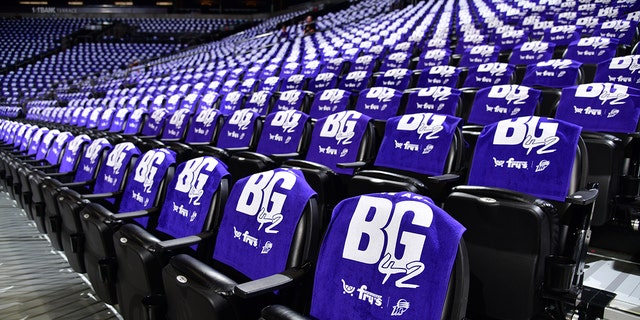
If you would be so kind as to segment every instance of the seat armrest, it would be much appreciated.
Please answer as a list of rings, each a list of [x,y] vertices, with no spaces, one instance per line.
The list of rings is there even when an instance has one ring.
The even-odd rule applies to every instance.
[[[85,194],[81,195],[81,198],[84,199],[91,200],[100,199],[109,198],[117,196],[121,194],[121,192],[110,192],[106,193],[90,194]]]
[[[309,264],[299,268],[291,268],[279,273],[269,276],[251,281],[236,285],[233,291],[235,295],[246,299],[283,288],[294,283],[305,275]]]
[[[213,234],[209,232],[204,232],[199,234],[190,236],[167,240],[158,242],[152,245],[149,250],[155,253],[162,253],[167,251],[176,249],[183,248],[196,244],[207,238],[211,237]]]
[[[230,148],[223,149],[229,153],[234,153],[242,151],[247,151],[250,149],[247,147],[234,147]]]
[[[140,210],[136,211],[128,212],[113,214],[112,217],[115,220],[129,220],[135,218],[146,216],[159,211],[159,207],[154,207],[147,210]]]
[[[304,316],[289,308],[285,306],[279,305],[271,305],[266,307],[262,310],[260,319],[269,320],[305,320],[310,318]]]
[[[367,165],[367,162],[361,161],[355,161],[357,162],[342,163],[338,163],[335,165],[339,168],[361,168]]]
[[[580,190],[568,196],[565,200],[569,203],[579,205],[588,205],[594,203],[597,197],[598,193],[598,189],[590,189],[588,190]]]
[[[427,178],[428,182],[436,184],[446,184],[458,182],[460,180],[460,176],[457,174],[442,174],[444,175],[432,176]]]
[[[300,155],[301,154],[293,152],[295,153],[274,154],[269,155],[269,157],[274,159],[275,160],[280,162],[285,160],[287,159],[296,158],[300,156]]]

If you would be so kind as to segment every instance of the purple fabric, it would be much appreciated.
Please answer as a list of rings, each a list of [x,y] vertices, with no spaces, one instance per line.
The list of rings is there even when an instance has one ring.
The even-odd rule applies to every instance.
[[[19,151],[23,152],[28,150],[34,135],[39,129],[38,127],[34,125],[26,130],[24,134],[24,137],[20,144]]]
[[[592,64],[598,63],[615,57],[618,44],[618,39],[613,39],[601,37],[587,37],[572,42],[568,47],[565,53],[564,58]]]
[[[385,87],[394,89],[399,90],[404,90],[408,88],[411,83],[413,73],[412,70],[406,69],[392,69],[385,71],[383,75],[379,76],[376,80],[375,86],[381,87]]]
[[[527,41],[528,37],[528,32],[522,29],[513,30],[502,33],[497,33],[495,40],[496,45],[500,47],[502,51],[503,50],[511,50],[515,47]]]
[[[61,152],[65,149],[68,142],[74,138],[72,133],[68,132],[63,132],[58,134],[48,151],[45,158],[45,161],[50,164],[60,164],[62,159],[61,156]]]
[[[527,65],[549,60],[552,59],[553,54],[555,49],[555,43],[551,43],[539,41],[532,41],[523,43],[517,46],[513,49],[512,54],[509,60],[510,63],[516,65]]]
[[[219,108],[221,112],[225,115],[229,115],[242,107],[244,95],[241,92],[235,91],[229,93],[223,97]]]
[[[568,45],[572,42],[576,40],[580,39],[581,33],[582,28],[578,26],[572,25],[563,25],[559,26],[554,26],[545,30],[543,39],[541,40],[548,42],[552,42],[558,45]]]
[[[288,77],[282,86],[281,91],[296,90],[302,90],[305,88],[308,78],[307,78],[302,74],[296,74],[289,77]]]
[[[509,84],[512,76],[515,69],[513,65],[504,63],[488,63],[475,66],[470,68],[467,76],[462,87],[475,87],[482,88],[492,86],[494,85]]]
[[[459,67],[469,67],[492,62],[497,62],[500,51],[500,47],[489,45],[481,45],[475,46],[466,49],[460,60],[458,64]]]
[[[280,73],[280,77],[284,78],[288,78],[290,76],[298,73],[300,69],[300,64],[296,62],[290,62],[285,64],[282,68]]]
[[[224,165],[214,157],[206,156],[189,160],[178,165],[175,176],[169,183],[158,221],[157,230],[176,238],[198,234],[203,231],[212,200],[219,187],[222,180],[229,175]]]
[[[622,44],[628,45],[632,44],[638,25],[638,21],[626,20],[620,20],[612,20],[606,21],[599,25],[594,32],[594,36],[607,37],[607,38],[618,39],[619,43]]]
[[[97,127],[97,129],[101,131],[105,131],[109,129],[111,127],[111,123],[116,110],[117,109],[110,108],[106,108],[103,112],[100,117]]]
[[[344,168],[337,168],[336,163],[348,163],[356,161],[362,139],[369,125],[371,118],[356,111],[348,110],[329,115],[329,116],[318,120],[315,125],[306,159],[306,160],[322,164],[341,174],[353,174],[354,169]]]
[[[86,127],[89,119],[89,116],[93,113],[94,109],[95,108],[89,107],[87,107],[83,109],[82,112],[78,118],[77,122],[77,126],[80,127]]]
[[[372,75],[364,71],[355,71],[353,72],[349,72],[340,83],[338,88],[345,90],[353,92],[359,92],[367,88],[367,85]]]
[[[533,89],[525,86],[511,85],[499,85],[480,89],[476,94],[472,108],[467,122],[474,124],[486,125],[491,123],[510,118],[534,115],[541,93],[539,90]]]
[[[259,153],[267,155],[278,154],[285,154],[298,152],[301,138],[306,124],[309,118],[305,113],[295,110],[287,110],[285,111],[280,111],[268,114],[266,117],[256,151]]]
[[[415,44],[411,42],[405,41],[403,42],[398,43],[392,48],[391,48],[390,52],[405,52],[411,54],[412,54],[413,51],[415,47]]]
[[[402,92],[391,88],[381,87],[372,87],[361,92],[356,103],[355,110],[364,114],[374,119],[387,119],[396,115],[398,111],[402,98]]]
[[[169,119],[169,120],[166,124],[162,135],[162,139],[172,140],[181,139],[184,135],[191,117],[191,111],[188,109],[180,109],[175,112]]]
[[[246,147],[250,145],[255,127],[255,123],[261,115],[256,112],[249,109],[242,109],[234,112],[224,124],[219,135],[217,143],[217,147],[224,148]]]
[[[338,76],[333,73],[319,73],[313,78],[309,81],[308,91],[317,92],[327,89],[332,89],[336,87],[338,80]]]
[[[266,91],[257,91],[252,94],[249,99],[246,103],[244,109],[248,109],[256,112],[261,115],[266,115],[270,111],[272,102],[272,92]]]
[[[231,79],[233,80],[227,80],[220,89],[219,92],[221,95],[225,95],[231,92],[236,91],[237,86],[238,88],[239,81],[235,79]]]
[[[278,77],[269,77],[265,79],[264,79],[260,85],[258,89],[260,91],[267,91],[274,92],[279,90],[282,79]]]
[[[216,93],[208,93],[203,96],[202,97],[198,103],[198,105],[197,110],[192,110],[198,112],[199,112],[203,110],[212,108],[216,107],[216,103],[218,103],[220,96]]]
[[[465,36],[459,39],[458,40],[454,53],[461,54],[462,54],[466,51],[465,50],[474,46],[484,44],[488,42],[486,36],[478,34],[474,34],[474,35]]]
[[[199,97],[200,99],[200,95],[196,93],[190,93],[183,98],[180,104],[180,109],[187,109],[191,111],[191,112],[195,112],[196,110],[196,102],[197,104]]]
[[[217,237],[213,258],[232,267],[246,276],[250,279],[257,279],[281,272],[285,270],[293,238],[299,221],[310,198],[316,195],[312,188],[307,184],[302,173],[295,169],[275,169],[275,170],[258,173],[240,180],[234,185],[226,205]]]
[[[256,79],[252,78],[247,78],[249,79],[244,79],[241,84],[237,87],[237,90],[243,93],[247,94],[255,91],[256,85],[257,87]]]
[[[123,131],[125,123],[127,120],[131,112],[131,110],[125,108],[117,110],[110,127],[108,131],[111,132],[119,132]]]
[[[461,94],[461,90],[454,88],[439,86],[434,86],[411,92],[408,97],[406,108],[404,113],[409,114],[427,112],[439,114],[444,114],[454,116],[457,114],[457,108],[459,103],[459,99]]]
[[[78,125],[78,123],[84,112],[85,108],[81,107],[79,107],[73,110],[75,111],[72,114],[71,119],[69,123],[70,125],[82,127],[83,126]]]
[[[77,163],[81,154],[80,152],[84,151],[84,147],[91,142],[91,138],[84,134],[75,137],[67,143],[66,147],[63,152],[63,156],[58,171],[61,173],[65,173],[70,172],[74,170]]]
[[[179,107],[181,103],[182,95],[180,94],[174,94],[169,97],[165,103],[164,108],[170,112],[170,113],[174,113]]]
[[[98,166],[100,161],[100,157],[104,152],[113,148],[110,142],[104,138],[98,138],[100,139],[93,140],[84,153],[80,160],[76,174],[74,178],[74,182],[83,182],[91,180],[94,178],[96,170]]]
[[[161,133],[163,128],[164,128],[167,117],[170,116],[166,109],[157,109],[149,116],[145,124],[142,129],[141,134],[145,136],[157,136]]]
[[[331,73],[340,74],[342,71],[346,62],[346,60],[342,58],[333,58],[327,62],[321,72],[324,73]]]
[[[165,148],[163,149],[155,149],[148,151],[141,156],[132,172],[130,173],[124,188],[123,195],[119,210],[121,212],[130,212],[148,209],[156,205],[156,199],[160,190],[160,185],[170,166],[176,163],[176,155],[174,151]],[[149,217],[141,217],[134,220],[146,229]]]
[[[384,136],[375,161],[375,166],[411,171],[427,175],[440,175],[444,173],[444,169],[454,135],[461,119],[453,116],[424,113],[415,113],[391,118],[387,120]]]
[[[577,19],[577,12],[573,11],[574,12],[562,12],[557,15],[554,16],[554,24],[557,25],[566,25],[575,24]]]
[[[221,70],[218,70],[215,74],[213,80],[213,81],[217,81],[222,82],[226,80],[228,73],[229,75],[229,70],[225,69]]]
[[[408,192],[371,194],[347,199],[337,204],[320,250],[315,277],[310,315],[318,319],[387,319],[391,318],[437,320],[441,318],[448,285],[460,240],[465,228],[432,202],[429,198]]]
[[[107,157],[106,163],[99,168],[98,175],[95,182],[93,192],[96,193],[101,193],[114,192],[119,190],[125,177],[126,169],[131,161],[133,156],[140,155],[140,151],[132,142],[125,142],[115,145]]]
[[[277,76],[279,72],[280,68],[281,67],[277,64],[271,64],[267,66],[263,69],[263,70],[260,77],[261,79],[265,79],[271,77]]]
[[[607,83],[591,83],[572,87],[564,88],[557,107],[556,118],[580,125],[586,131],[631,133],[636,131],[640,117],[640,91],[623,85]]]
[[[429,50],[432,49],[444,49],[448,47],[449,43],[448,39],[436,38],[431,38],[433,39],[428,39],[425,43],[423,47],[423,51]]]
[[[289,90],[280,92],[279,98],[275,101],[272,111],[296,110],[301,110],[305,101],[309,94],[301,90]]]
[[[47,130],[41,137],[40,141],[37,146],[35,155],[34,155],[36,160],[43,160],[46,156],[47,152],[56,136],[61,132],[56,129],[53,130]]]
[[[404,52],[394,52],[396,53],[391,53],[387,55],[383,61],[379,71],[383,72],[391,69],[404,68],[408,68],[409,64],[411,60],[411,54]]]
[[[618,57],[600,63],[596,69],[596,73],[594,78],[594,82],[609,82],[640,88],[640,55],[630,55],[626,56]]]
[[[205,143],[207,144],[212,142],[214,138],[214,134],[216,131],[216,125],[218,124],[219,118],[222,114],[216,109],[204,109],[195,116],[194,120],[189,127],[185,140],[186,143]]]
[[[300,73],[308,77],[314,77],[320,72],[323,67],[323,65],[320,61],[316,60],[313,60],[308,62],[303,66]]]
[[[330,115],[330,114],[346,110],[351,96],[351,92],[339,89],[327,89],[316,94],[309,113],[310,117],[314,119],[319,119]]]
[[[31,124],[22,124],[18,130],[17,130],[15,135],[12,140],[10,139],[4,141],[7,143],[11,143],[9,142],[13,141],[13,147],[15,148],[19,148],[23,139],[25,138],[25,133],[31,128]]]
[[[98,124],[98,122],[101,116],[105,109],[104,107],[98,107],[94,109],[93,109],[88,118],[86,124],[86,128],[92,129],[93,128],[97,128]]]
[[[596,29],[600,24],[603,19],[600,18],[593,15],[588,15],[584,16],[584,14],[583,16],[577,19],[576,24],[577,25],[582,27],[583,29],[582,34],[586,34],[597,35],[594,33]],[[579,14],[583,14],[585,13],[579,9]]]
[[[425,69],[429,67],[444,65],[448,65],[450,61],[451,51],[448,49],[431,49],[423,52],[420,56],[416,69],[420,70]]]
[[[128,120],[127,120],[125,128],[123,133],[128,134],[136,134],[139,132],[142,120],[145,115],[149,115],[146,108],[138,108],[132,112]]]
[[[455,67],[451,66],[435,66],[422,70],[418,80],[417,87],[445,86],[455,88],[459,79],[460,70]]]
[[[373,55],[365,55],[358,57],[352,64],[350,68],[350,71],[360,71],[373,72],[376,65],[377,61],[376,57]]]
[[[581,130],[579,126],[557,119],[534,117],[522,117],[504,120],[485,126],[478,138],[468,181],[468,185],[476,185],[503,188],[525,193],[545,199],[564,201],[568,193],[577,143]]]
[[[534,86],[538,85],[555,88],[559,88],[576,85],[582,63],[577,61],[566,59],[554,59],[546,61],[540,62],[534,65],[528,65],[521,85]]]

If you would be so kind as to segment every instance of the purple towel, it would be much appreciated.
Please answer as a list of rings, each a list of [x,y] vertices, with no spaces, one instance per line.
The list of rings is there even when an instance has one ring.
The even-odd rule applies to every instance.
[[[404,114],[409,114],[426,112],[439,114],[443,114],[455,116],[457,112],[461,90],[454,88],[439,86],[434,86],[414,91],[409,94],[407,103]]]
[[[379,76],[376,80],[375,86],[380,87],[385,87],[394,89],[399,90],[404,90],[408,88],[411,83],[413,73],[412,70],[399,68],[400,69],[392,69],[385,71],[383,75]]]
[[[562,89],[561,97],[557,107],[556,118],[564,120],[582,126],[584,131],[631,133],[636,132],[640,115],[640,91],[623,85],[607,83],[591,83]]]
[[[391,88],[383,87],[372,87],[361,92],[355,107],[355,110],[364,114],[374,119],[381,119],[383,120],[394,116],[397,114],[402,98],[402,92]]]
[[[459,67],[468,67],[498,61],[498,57],[500,53],[500,47],[489,45],[478,45],[466,49],[460,60],[458,64]]]
[[[68,142],[74,138],[73,134],[69,132],[63,132],[58,134],[50,148],[47,153],[45,159],[47,163],[52,164],[60,164],[62,159],[61,158],[61,152],[65,149]]]
[[[220,99],[220,95],[214,92],[211,92],[206,94],[200,99],[196,112],[200,112],[200,111],[217,107],[216,104]]]
[[[216,109],[210,108],[212,109],[206,109],[200,112],[196,115],[194,120],[189,127],[185,140],[186,143],[211,143],[214,137],[219,118],[222,114]]]
[[[318,319],[412,319],[436,320],[441,318],[449,281],[461,236],[466,229],[432,202],[430,198],[407,192],[393,194],[389,193],[371,194],[347,199],[337,205],[320,250],[315,277],[310,315]]]
[[[130,116],[126,123],[125,128],[123,133],[128,134],[137,134],[140,129],[141,122],[143,117],[144,116],[148,115],[148,112],[146,108],[142,107],[133,111]]]
[[[638,21],[617,19],[618,20],[612,20],[606,21],[599,25],[596,29],[593,34],[596,36],[605,37],[614,39],[618,39],[619,43],[622,44],[628,45],[632,44],[638,25]]]
[[[564,58],[579,61],[585,63],[595,64],[612,58],[616,56],[616,51],[618,44],[618,40],[602,37],[597,37],[593,36],[593,37],[582,38],[574,41],[569,45],[565,53]]]
[[[299,170],[293,169],[275,169],[275,170],[258,173],[240,180],[235,184],[227,201],[217,237],[213,258],[234,268],[251,279],[256,279],[268,276],[285,270],[293,238],[299,221],[309,200],[315,193],[307,183]]]
[[[369,81],[372,75],[365,71],[355,71],[353,72],[349,72],[345,77],[340,83],[339,88],[345,90],[353,92],[359,92],[366,89],[368,81]]]
[[[203,231],[213,197],[217,191],[223,178],[229,175],[224,165],[214,157],[206,156],[189,160],[178,165],[174,178],[170,182],[167,188],[167,192],[159,216],[157,230],[176,238],[195,235]]]
[[[534,65],[528,65],[521,85],[532,86],[544,86],[554,88],[559,88],[576,85],[582,63],[577,61],[566,59],[554,59],[546,61],[540,62]]]
[[[34,136],[30,145],[29,150],[29,155],[34,156],[36,160],[43,160],[50,145],[50,144],[60,131],[56,129],[50,130],[47,128],[41,128]],[[53,132],[49,134],[52,130]]]
[[[301,90],[305,88],[307,78],[302,74],[295,74],[287,78],[282,87],[281,91],[296,90]]]
[[[504,63],[496,63],[491,63],[481,64],[470,68],[467,76],[462,87],[475,87],[482,88],[495,85],[510,84],[512,76],[515,69],[513,65]]]
[[[119,109],[116,113],[111,124],[111,125],[108,130],[110,132],[121,132],[124,128],[125,123],[131,112],[132,111],[126,108],[122,108],[124,109]]]
[[[463,54],[466,49],[479,45],[483,44],[488,43],[486,36],[478,34],[474,34],[472,35],[466,35],[459,39],[458,40],[454,53],[459,54]]]
[[[351,96],[351,92],[339,89],[328,89],[323,91],[322,91],[315,95],[309,114],[314,119],[318,119],[323,118],[333,113],[334,113],[346,110]]]
[[[523,29],[516,29],[500,33],[496,33],[495,38],[495,44],[502,50],[511,50],[515,47],[522,44],[522,43],[526,42],[529,36],[529,32]],[[515,64],[515,63],[510,60],[511,64]]]
[[[114,147],[108,155],[105,163],[99,169],[95,184],[93,189],[94,193],[105,193],[118,191],[125,176],[126,169],[131,161],[133,156],[141,154],[140,150],[131,142],[124,142],[116,145]]]
[[[114,115],[116,113],[116,109],[112,108],[106,108],[101,115],[97,125],[97,129],[100,131],[106,131],[111,127],[111,123]]]
[[[89,119],[89,117],[92,113],[94,110],[94,108],[92,107],[87,107],[83,109],[81,114],[79,116],[77,122],[77,126],[80,127],[87,127],[87,123]]]
[[[274,92],[279,90],[282,79],[278,77],[268,77],[262,81],[258,90],[261,91],[267,91]]]
[[[309,61],[303,66],[300,73],[308,77],[314,77],[319,73],[323,66],[323,64],[318,60],[313,60]]]
[[[249,99],[246,103],[244,108],[256,112],[261,115],[266,115],[269,111],[271,104],[272,98],[272,93],[268,91],[257,91],[250,95]]]
[[[629,56],[616,57],[609,60],[599,63],[595,73],[594,82],[608,82],[620,84],[638,88],[640,88],[640,55],[627,55]]]
[[[104,112],[104,108],[102,107],[98,107],[94,109],[93,109],[90,114],[85,124],[86,128],[91,128],[89,129],[97,128],[98,122],[102,113]]]
[[[265,79],[270,77],[277,76],[280,70],[280,68],[279,64],[272,64],[268,65],[263,69],[261,74],[260,77],[261,79]]]
[[[260,115],[256,112],[249,109],[242,109],[234,112],[224,124],[219,135],[217,143],[217,147],[224,148],[248,147],[250,145],[255,127],[255,123],[258,119]]]
[[[568,193],[577,144],[581,130],[579,126],[560,120],[548,118],[534,117],[508,119],[485,126],[477,141],[468,181],[468,185],[476,185],[503,188],[525,193],[545,199],[564,201]]]
[[[318,120],[315,125],[306,159],[310,161],[322,164],[341,174],[353,174],[354,169],[337,168],[336,163],[348,163],[356,161],[362,140],[371,120],[371,118],[356,111],[348,110],[329,115],[329,116]]]
[[[288,90],[286,91],[282,91],[277,99],[274,104],[273,109],[274,112],[278,111],[293,110],[301,110],[304,100],[308,96],[305,92],[301,90]]]
[[[374,55],[368,54],[369,55],[365,55],[358,57],[352,65],[350,71],[365,71],[371,73],[374,69],[377,62],[378,61]]]
[[[70,172],[75,169],[75,166],[81,154],[80,151],[84,151],[84,147],[91,142],[90,136],[84,135],[78,135],[68,142],[66,147],[63,153],[63,157],[58,171],[61,173],[65,173]]]
[[[33,139],[32,138],[36,133],[39,129],[38,127],[34,125],[26,130],[24,134],[24,138],[21,142],[19,149],[22,152],[27,151],[29,148],[30,144]]]
[[[513,49],[512,54],[509,60],[511,64],[518,65],[528,65],[537,63],[543,61],[551,60],[555,49],[555,43],[544,42],[540,41],[532,41],[523,43],[517,46]]]
[[[266,117],[256,151],[265,155],[294,153],[299,151],[300,141],[309,116],[302,112],[297,110],[287,110],[270,113]]]
[[[328,89],[332,89],[336,87],[338,80],[338,76],[333,73],[319,73],[313,78],[309,82],[308,90],[312,92],[317,92]]]
[[[417,70],[425,69],[429,67],[437,66],[442,65],[448,65],[450,60],[451,52],[449,49],[431,49],[423,52],[420,56],[418,63],[416,67]]]
[[[378,166],[410,171],[428,175],[442,175],[454,135],[461,119],[453,116],[424,113],[415,113],[391,118],[387,120],[385,132],[375,163]]]
[[[234,113],[234,111],[238,110],[242,107],[243,101],[243,95],[240,91],[235,91],[227,94],[223,97],[220,106],[219,110],[220,110],[222,114],[227,115]]]
[[[101,161],[100,157],[104,152],[113,148],[111,144],[106,138],[100,138],[92,141],[85,151],[78,165],[78,168],[74,177],[74,182],[83,182],[88,181],[94,178],[95,173],[99,163]]]
[[[417,87],[445,86],[453,88],[457,87],[457,83],[459,79],[460,70],[455,67],[451,66],[436,66],[423,69],[419,77]]]
[[[499,85],[481,89],[477,92],[474,101],[468,120],[469,123],[474,124],[486,125],[491,123],[510,118],[534,115],[536,108],[538,104],[541,91],[524,86],[512,85]]]
[[[160,189],[161,183],[169,167],[176,162],[174,150],[164,149],[153,149],[143,154],[136,164],[134,170],[130,173],[125,186],[119,212],[130,212],[148,209],[156,204],[156,198]],[[146,229],[149,217],[141,217],[134,220]]]
[[[391,53],[386,56],[381,66],[379,71],[386,71],[390,69],[404,68],[408,68],[409,63],[411,60],[411,54],[404,52],[394,52],[396,53]]]
[[[191,111],[188,109],[180,109],[175,112],[169,119],[165,126],[164,130],[162,134],[162,139],[181,139],[184,135],[184,133],[188,125],[191,115]]]
[[[141,134],[145,136],[158,136],[161,132],[165,125],[166,119],[169,115],[167,109],[157,109],[150,115],[142,129]]]
[[[572,42],[576,40],[580,39],[581,35],[582,28],[578,26],[574,25],[562,25],[558,26],[554,26],[545,30],[544,36],[542,40],[548,42],[552,42],[558,45],[568,45]]]

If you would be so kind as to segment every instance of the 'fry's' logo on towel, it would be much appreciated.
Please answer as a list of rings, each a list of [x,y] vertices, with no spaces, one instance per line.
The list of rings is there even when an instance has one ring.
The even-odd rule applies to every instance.
[[[185,163],[185,167],[180,173],[177,179],[175,190],[184,193],[188,194],[190,204],[196,205],[200,205],[200,200],[204,193],[204,187],[209,177],[209,173],[212,173],[215,168],[218,164],[218,161],[210,157],[205,157],[203,158],[199,158],[193,159]]]
[[[548,122],[539,122],[539,118],[535,117],[520,117],[522,118],[511,119],[500,121],[496,128],[493,143],[495,145],[516,145],[521,144],[523,148],[527,149],[527,155],[534,149],[537,149],[536,154],[541,155],[555,152],[557,149],[549,149],[554,145],[559,142],[560,138],[556,135],[558,126],[558,123]]]
[[[387,199],[367,196],[361,196],[352,216],[344,244],[342,258],[366,264],[377,264],[379,273],[383,275],[382,284],[386,283],[393,275],[395,279],[394,283],[397,288],[416,288],[420,286],[410,281],[425,270],[425,265],[421,260],[426,238],[424,235],[401,229],[403,218],[407,213],[413,216],[410,223],[419,227],[430,228],[433,218],[433,211],[426,203],[410,200],[398,202],[394,207],[391,201]],[[399,245],[403,246],[404,250],[396,250]],[[372,210],[376,213],[372,216],[369,214]]]
[[[277,185],[280,189],[291,190],[297,181],[295,174],[285,171],[269,171],[253,175],[249,178],[238,200],[236,207],[237,211],[251,216],[255,216],[259,224],[258,229],[259,231],[266,223],[270,223],[264,230],[265,233],[270,233],[275,234],[280,231],[273,229],[284,220],[282,211],[288,195],[273,190]]]

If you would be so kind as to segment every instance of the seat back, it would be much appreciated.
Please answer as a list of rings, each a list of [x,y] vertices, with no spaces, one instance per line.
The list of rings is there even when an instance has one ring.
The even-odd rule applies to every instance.
[[[278,111],[267,115],[256,149],[256,152],[266,155],[281,154],[298,154],[304,151],[308,142],[305,138],[305,131],[310,129],[308,121],[310,119],[308,115],[298,110],[286,110],[284,111]]]
[[[109,132],[113,132],[115,133],[122,132],[127,121],[131,113],[131,109],[125,108],[121,108],[123,109],[118,109],[113,117],[113,119],[109,128],[108,129]]]
[[[67,145],[74,137],[72,133],[68,132],[60,132],[55,139],[48,150],[44,160],[51,165],[57,164],[61,164],[63,154],[63,150],[65,150]]]
[[[309,80],[308,89],[310,91],[316,93],[320,91],[328,89],[332,89],[336,87],[338,82],[338,75],[334,73],[328,73],[319,73]]]
[[[244,104],[245,97],[242,93],[238,91],[234,91],[227,94],[223,97],[221,101],[219,110],[225,115],[231,115],[235,111],[241,109]]]
[[[323,118],[333,113],[334,113],[346,110],[351,107],[351,102],[352,92],[339,89],[328,89],[319,92],[315,95],[309,111],[310,118],[317,119]]]
[[[159,108],[152,112],[147,120],[143,125],[140,133],[144,136],[155,137],[159,137],[162,133],[167,119],[170,115],[169,111],[163,108]]]
[[[133,167],[141,153],[139,149],[131,142],[121,142],[123,143],[116,144],[107,156],[105,164],[98,169],[96,180],[93,186],[93,193],[109,193],[122,190],[126,180],[125,178]],[[114,203],[115,199],[113,198],[108,198],[107,201]]]
[[[435,66],[445,66],[450,64],[451,56],[452,52],[448,49],[430,49],[422,52],[416,65],[416,69],[420,70]]]
[[[469,48],[465,50],[457,66],[460,67],[469,67],[478,65],[486,63],[498,62],[498,58],[500,53],[500,47],[491,45],[477,45]]]
[[[360,93],[354,110],[364,114],[376,120],[384,120],[398,114],[402,98],[402,92],[388,87],[373,87],[364,90]]]
[[[272,112],[282,111],[287,110],[299,110],[304,112],[308,112],[309,106],[313,98],[313,94],[309,91],[297,90],[287,90],[275,94],[276,98],[273,105]]]
[[[404,110],[404,114],[420,113],[425,112],[458,116],[460,113],[459,107],[460,103],[461,90],[454,88],[442,86],[434,86],[432,87],[411,89],[407,91],[408,93],[407,101]]]
[[[355,93],[358,93],[363,90],[369,87],[369,83],[371,82],[371,73],[364,71],[355,71],[347,73],[344,77],[340,82],[338,88]]]
[[[179,141],[183,140],[186,134],[187,129],[190,125],[192,116],[192,111],[189,109],[179,109],[172,114],[169,119],[166,123],[161,138],[164,141]]]
[[[443,65],[438,66],[429,67],[422,70],[419,75],[418,80],[416,87],[421,88],[429,87],[434,86],[443,86],[457,88],[461,70],[453,66]]]
[[[44,137],[49,131],[49,129],[45,127],[41,127],[43,128],[38,128],[33,134],[31,139],[29,142],[27,151],[27,155],[30,156],[35,156],[38,152],[38,150]]]
[[[310,315],[319,319],[336,319],[344,317],[382,319],[391,316],[402,316],[413,319],[441,319],[447,295],[448,286],[458,247],[464,228],[426,197],[406,192],[392,194],[370,194],[347,199],[337,205],[320,250],[315,277]],[[446,302],[464,309],[465,298]],[[396,245],[398,241],[403,244],[403,250],[399,251]]]
[[[476,94],[470,110],[462,109],[462,117],[470,124],[486,125],[491,123],[510,118],[534,115],[540,99],[541,91],[524,86],[514,85],[498,85],[480,89]]]
[[[197,113],[187,131],[185,139],[185,143],[192,144],[211,144],[217,136],[218,131],[222,125],[223,118],[221,113],[218,109],[210,108],[208,109],[204,109]]]
[[[126,122],[123,134],[130,135],[137,135],[141,130],[148,117],[148,110],[144,107],[140,107],[132,111],[129,117]]]
[[[90,143],[92,139],[88,136],[83,134],[75,137],[67,143],[66,147],[62,153],[62,160],[59,167],[58,172],[63,173],[71,172],[78,169],[79,160],[81,155],[85,149]]]
[[[413,83],[413,70],[398,68],[400,69],[390,69],[384,72],[382,75],[378,76],[375,82],[375,86],[382,87],[386,87],[398,90],[404,90],[410,87]]]
[[[217,140],[216,146],[220,148],[236,148],[253,147],[257,141],[257,138],[260,133],[259,118],[259,114],[256,112],[249,109],[242,109],[234,112],[223,125]]]
[[[482,88],[494,85],[507,84],[512,83],[515,67],[511,64],[495,62],[496,63],[489,63],[481,64],[476,66],[470,67],[467,75],[462,86],[467,87]]]
[[[56,138],[60,133],[60,131],[56,129],[55,129],[47,131],[47,132],[42,138],[41,142],[38,146],[37,151],[34,157],[37,160],[44,160],[46,157],[49,150],[54,142]]]
[[[636,88],[640,88],[640,75],[637,71],[640,66],[640,55],[626,55],[628,56],[616,57],[598,64],[594,78],[594,82],[604,82],[615,83]]]
[[[269,91],[258,91],[251,94],[244,107],[244,109],[252,110],[252,111],[256,112],[261,115],[265,115],[269,113],[272,108],[274,102],[274,98],[275,98],[273,93]]]
[[[106,138],[100,138],[92,141],[84,153],[79,162],[78,167],[73,180],[75,182],[82,182],[89,181],[95,178],[98,170],[97,169],[102,162],[104,155],[114,147]]]

